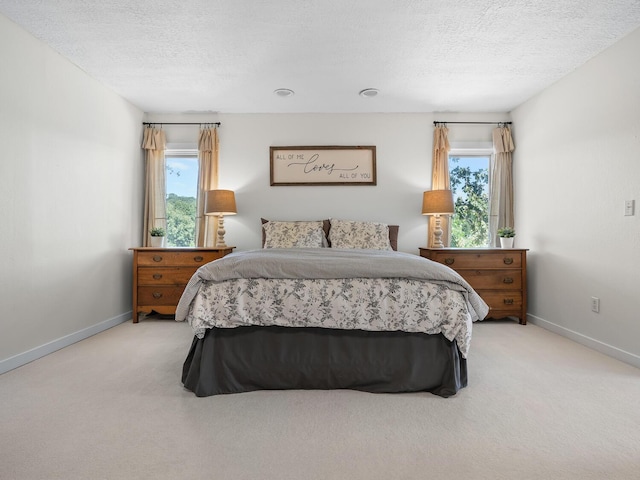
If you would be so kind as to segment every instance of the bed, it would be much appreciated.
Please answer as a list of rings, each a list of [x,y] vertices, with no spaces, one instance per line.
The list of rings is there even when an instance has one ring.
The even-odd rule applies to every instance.
[[[189,321],[195,336],[183,366],[182,380],[185,387],[200,396],[274,389],[351,389],[372,392],[407,392],[426,391],[448,398],[467,385],[466,359],[471,339],[472,323],[485,317],[488,307],[461,276],[447,267],[419,256],[396,251],[393,237],[397,230],[387,225],[333,220],[317,222],[275,222],[263,220],[263,248],[231,254],[201,267],[190,280],[178,304],[176,321]]]

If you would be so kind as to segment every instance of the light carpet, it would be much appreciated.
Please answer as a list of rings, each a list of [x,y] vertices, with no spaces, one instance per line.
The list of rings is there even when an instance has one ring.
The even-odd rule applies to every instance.
[[[447,400],[427,393],[397,394],[373,394],[350,391],[267,391],[199,398],[181,386],[181,367],[193,337],[189,325],[168,320],[147,320],[137,324],[125,323],[0,376],[0,479],[38,479],[369,479],[640,479],[640,370],[605,356],[534,325],[521,326],[514,322],[483,322],[475,325],[469,360],[469,386]]]

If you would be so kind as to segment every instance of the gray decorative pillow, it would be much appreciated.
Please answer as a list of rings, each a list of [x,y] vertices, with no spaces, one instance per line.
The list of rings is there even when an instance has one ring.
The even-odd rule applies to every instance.
[[[332,248],[372,249],[379,250],[392,250],[389,237],[389,227],[387,224],[372,222],[350,221],[331,219],[331,228],[329,234],[329,239]]]
[[[269,221],[263,224],[263,229],[265,236],[264,248],[320,248],[325,247],[327,243],[323,228],[323,221],[297,221],[293,222],[279,221]]]

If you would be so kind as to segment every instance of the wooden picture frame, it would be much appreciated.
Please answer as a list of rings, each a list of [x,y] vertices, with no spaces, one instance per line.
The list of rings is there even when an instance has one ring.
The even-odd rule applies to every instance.
[[[376,146],[271,146],[270,151],[270,186],[331,185],[376,185]]]

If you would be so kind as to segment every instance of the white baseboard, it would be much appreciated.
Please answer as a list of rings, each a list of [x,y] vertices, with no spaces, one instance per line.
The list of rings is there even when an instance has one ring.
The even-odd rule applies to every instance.
[[[83,340],[117,325],[126,322],[132,318],[132,312],[130,311],[81,330],[27,351],[0,361],[0,374],[4,373],[24,365],[77,342]]]
[[[623,362],[634,366],[640,368],[640,356],[630,353],[587,336],[527,313],[527,318],[529,322],[586,346],[606,355],[614,358]]]

